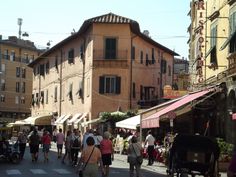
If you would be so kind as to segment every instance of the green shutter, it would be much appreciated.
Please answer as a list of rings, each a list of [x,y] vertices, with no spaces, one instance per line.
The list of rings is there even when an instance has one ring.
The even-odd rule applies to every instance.
[[[121,77],[116,77],[116,93],[119,94],[120,94],[121,90]]]
[[[105,79],[104,76],[100,76],[99,79],[99,92],[100,94],[104,94],[104,83]]]

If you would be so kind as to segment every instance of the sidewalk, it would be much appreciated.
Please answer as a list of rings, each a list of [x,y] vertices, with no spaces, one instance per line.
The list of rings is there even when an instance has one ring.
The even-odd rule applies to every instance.
[[[166,175],[166,167],[165,165],[161,163],[155,162],[153,162],[155,163],[151,166],[146,165],[148,164],[148,160],[146,158],[145,160],[144,158],[143,163],[141,168],[146,170],[153,171],[153,172],[161,174]],[[114,155],[114,159],[117,160],[127,163],[127,155],[123,155],[116,153]]]
[[[145,159],[144,158],[143,163],[141,168],[146,170],[153,171],[153,172],[165,175],[167,175],[166,170],[167,169],[165,165],[161,163],[155,162],[154,163],[152,166],[147,166],[148,162],[148,161],[149,160]],[[126,163],[127,163],[127,155],[122,155],[117,153],[115,154],[114,155],[114,159],[117,160],[122,161]],[[220,177],[227,177],[227,176],[226,172],[220,172]]]

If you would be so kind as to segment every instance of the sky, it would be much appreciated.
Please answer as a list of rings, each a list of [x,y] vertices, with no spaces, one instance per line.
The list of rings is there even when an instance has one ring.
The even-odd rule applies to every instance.
[[[71,32],[78,31],[85,20],[98,16],[110,13],[129,18],[138,22],[140,27],[141,32],[148,30],[151,38],[157,42],[174,51],[182,57],[187,58],[188,56],[188,45],[187,43],[189,36],[187,29],[190,24],[190,17],[187,15],[190,9],[190,0],[6,0],[1,2],[0,19],[0,33],[5,39],[9,36],[18,36],[19,26],[17,22],[18,17],[23,19],[21,29],[22,33],[27,32],[30,37],[22,37],[22,39],[33,41],[37,47],[47,47],[47,43],[50,41],[51,47],[71,35]]]

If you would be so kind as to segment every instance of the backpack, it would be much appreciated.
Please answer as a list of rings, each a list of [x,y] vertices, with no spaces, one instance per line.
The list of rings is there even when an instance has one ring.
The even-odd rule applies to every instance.
[[[75,137],[75,138],[73,142],[73,147],[80,147],[81,146],[81,142],[79,138],[80,137]]]

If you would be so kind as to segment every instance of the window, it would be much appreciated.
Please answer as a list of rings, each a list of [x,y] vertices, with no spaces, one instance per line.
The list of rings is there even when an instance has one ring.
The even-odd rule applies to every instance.
[[[143,87],[144,86],[140,85],[140,100],[143,100]]]
[[[154,48],[152,48],[152,64],[156,63],[155,62],[155,59]]]
[[[45,74],[44,68],[44,64],[41,64],[40,67],[40,75],[44,76]]]
[[[73,100],[73,84],[72,82],[69,86],[69,93],[68,91],[69,100]]]
[[[38,106],[39,103],[39,93],[36,93],[35,102]]]
[[[29,57],[27,53],[24,53],[24,57],[22,58],[22,62],[25,63],[29,63]]]
[[[25,97],[23,95],[20,100],[21,105],[22,104],[25,104]]]
[[[19,104],[19,96],[15,96],[15,104]]]
[[[160,63],[161,57],[161,53],[159,49],[158,51],[158,63]]]
[[[236,11],[234,12],[230,15],[230,36],[232,36],[232,39],[230,41],[229,48],[229,52],[232,53],[236,52]]]
[[[26,69],[24,68],[22,68],[22,78],[26,78]]]
[[[54,102],[57,102],[57,86],[55,86],[54,91]]]
[[[135,60],[135,46],[132,46],[131,57],[132,60]]]
[[[25,82],[21,82],[21,92],[24,93],[25,93],[25,85],[26,83]]]
[[[21,70],[20,72],[21,68],[20,67],[16,67],[16,77],[20,77],[20,76]]]
[[[171,67],[172,66],[168,65],[168,76],[171,76]]]
[[[1,69],[2,73],[5,73],[6,70],[6,66],[3,62],[1,65]]]
[[[44,103],[44,91],[41,91],[40,96],[40,101],[43,105]]]
[[[3,95],[0,96],[0,101],[3,102],[5,102],[5,96]]]
[[[162,59],[161,62],[161,71],[164,75],[166,72],[167,63],[166,60]]]
[[[7,59],[8,61],[9,58],[8,49],[5,49],[4,52],[3,59]]]
[[[16,82],[16,92],[20,92],[20,82]]]
[[[147,67],[149,63],[148,54],[146,54],[146,65]]]
[[[136,94],[135,83],[133,81],[133,87],[132,88],[133,94],[133,98],[136,98]]]
[[[99,87],[99,93],[103,94],[105,93],[120,94],[121,84],[121,77],[115,76],[100,76]]]
[[[10,61],[15,61],[15,54],[14,50],[12,50],[10,56]]]
[[[117,42],[116,38],[106,38],[105,41],[105,59],[116,59],[116,48]]]
[[[5,79],[1,79],[1,86],[0,90],[3,91],[5,91]]]
[[[58,72],[58,56],[56,56],[55,59],[55,67]]]
[[[68,53],[68,62],[69,64],[74,63],[74,49],[71,49]]]
[[[211,47],[210,52],[211,50],[210,55],[210,62],[213,67],[214,65],[214,68],[217,67],[218,63],[217,62],[216,47],[217,39],[217,25],[213,24],[211,27],[211,32],[210,37],[211,35],[210,44]]]
[[[143,51],[141,51],[140,54],[140,63],[143,64]]]
[[[46,64],[46,74],[49,74],[49,60]]]

